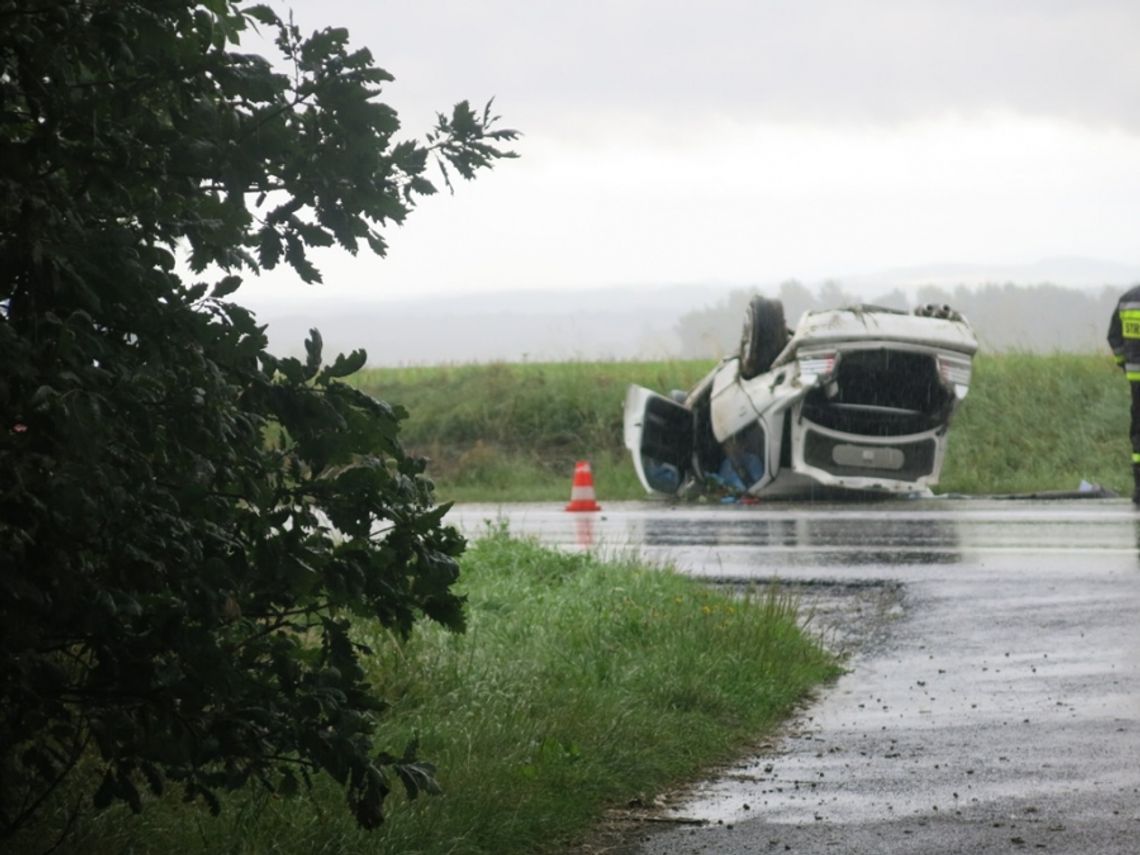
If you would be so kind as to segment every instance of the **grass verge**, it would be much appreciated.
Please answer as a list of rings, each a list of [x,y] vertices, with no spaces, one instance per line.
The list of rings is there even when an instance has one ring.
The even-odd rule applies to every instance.
[[[1109,356],[1061,354],[1045,356],[1013,353],[976,359],[971,389],[950,430],[946,460],[938,492],[981,494],[1032,492],[1044,490],[1076,490],[1082,478],[1130,496],[1132,489],[1129,432],[1130,386]]]
[[[383,718],[379,743],[397,752],[414,736],[420,740],[420,755],[437,764],[445,795],[409,802],[396,793],[389,798],[387,823],[372,834],[356,830],[335,787],[322,780],[309,795],[280,800],[254,791],[228,797],[217,820],[170,797],[148,805],[139,818],[114,808],[82,824],[73,842],[74,850],[91,853],[525,853],[562,850],[587,834],[607,806],[651,795],[737,753],[788,714],[814,686],[838,674],[837,664],[816,641],[801,631],[794,602],[776,592],[735,597],[668,570],[644,568],[632,562],[558,553],[496,530],[473,545],[463,561],[462,591],[468,596],[469,631],[454,635],[424,624],[402,645],[373,625],[358,625],[358,638],[373,648],[369,676],[392,705]]]
[[[468,365],[364,370],[352,378],[366,392],[406,407],[411,415],[403,424],[403,440],[414,452],[430,458],[429,474],[436,481],[440,500],[469,501],[544,501],[568,498],[575,460],[590,460],[598,494],[609,499],[631,499],[645,496],[622,444],[623,401],[629,383],[665,390],[692,387],[716,362],[704,361],[593,363],[589,362]]]

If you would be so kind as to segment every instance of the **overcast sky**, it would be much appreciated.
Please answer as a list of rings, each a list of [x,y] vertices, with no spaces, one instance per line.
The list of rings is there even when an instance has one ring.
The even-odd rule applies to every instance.
[[[796,278],[808,282],[936,263],[1019,265],[1055,257],[1084,257],[1140,266],[1140,3],[1135,0],[787,0],[605,0],[370,0],[296,0],[292,9],[303,30],[342,25],[397,79],[384,90],[409,135],[420,135],[458,99],[480,104],[493,96],[504,126],[519,129],[518,158],[424,203],[390,238],[387,260],[332,254],[320,260],[326,281],[321,297],[403,298],[422,294],[684,283],[761,284]],[[242,292],[255,298],[296,296],[311,290],[275,276]]]

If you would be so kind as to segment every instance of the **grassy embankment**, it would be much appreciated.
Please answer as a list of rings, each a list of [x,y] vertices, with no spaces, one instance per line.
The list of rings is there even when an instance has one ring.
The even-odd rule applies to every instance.
[[[788,713],[814,685],[838,672],[831,658],[799,629],[794,604],[774,592],[737,598],[675,573],[581,555],[562,555],[492,530],[464,556],[461,589],[469,598],[467,633],[457,636],[424,624],[402,645],[374,626],[357,624],[357,637],[376,651],[367,663],[372,681],[390,702],[378,743],[398,753],[412,736],[420,737],[420,756],[437,764],[444,794],[408,802],[400,792],[389,797],[387,823],[372,833],[356,829],[335,786],[319,779],[312,795],[279,800],[257,790],[225,797],[220,818],[181,804],[176,792],[151,804],[136,818],[121,806],[82,821],[65,851],[92,853],[525,853],[560,850],[584,839],[607,806],[646,797],[740,751]],[[39,851],[53,836],[41,828],[30,851]]]
[[[626,386],[632,382],[663,392],[689,387],[713,365],[712,361],[655,363],[500,364],[369,370],[358,376],[357,384],[371,393],[407,408],[411,415],[404,425],[405,443],[433,460],[429,469],[441,498],[462,501],[550,501],[567,499],[574,460],[589,459],[601,501],[644,497],[622,444],[622,407]],[[1005,355],[979,355],[969,395],[951,428],[947,460],[937,492],[988,494],[1076,488],[1082,478],[1130,494],[1127,384],[1108,355]]]

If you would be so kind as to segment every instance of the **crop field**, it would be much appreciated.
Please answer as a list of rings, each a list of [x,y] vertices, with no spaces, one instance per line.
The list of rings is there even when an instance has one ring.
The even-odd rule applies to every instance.
[[[410,411],[403,432],[405,444],[431,460],[429,470],[444,501],[541,501],[566,499],[575,460],[590,460],[599,498],[617,500],[644,496],[622,443],[622,408],[626,388],[631,382],[663,392],[689,388],[716,363],[708,361],[457,365],[425,368],[370,369],[355,376],[356,386]],[[1130,493],[1128,385],[1108,355],[1036,355],[1009,353],[976,357],[970,393],[952,422],[947,460],[937,492],[982,495],[1048,490],[1073,490],[1082,480]]]

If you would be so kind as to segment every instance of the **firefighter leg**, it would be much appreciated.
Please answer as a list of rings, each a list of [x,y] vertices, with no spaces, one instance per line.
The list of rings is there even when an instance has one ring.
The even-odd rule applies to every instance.
[[[1132,450],[1132,467],[1134,478],[1134,491],[1132,497],[1132,502],[1140,506],[1140,381],[1134,381],[1129,383],[1131,388],[1131,422],[1130,435]]]

